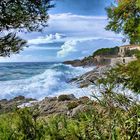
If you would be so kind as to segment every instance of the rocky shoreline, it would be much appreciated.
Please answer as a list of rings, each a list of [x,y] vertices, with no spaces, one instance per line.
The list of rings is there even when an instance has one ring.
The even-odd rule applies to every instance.
[[[108,70],[110,67],[110,65],[108,64],[103,64],[101,59],[101,62],[97,62],[96,58],[90,57],[92,58],[88,59],[84,58],[85,59],[79,60],[67,61],[63,62],[63,64],[70,65],[74,67],[93,67],[93,70],[87,72],[82,75],[81,75],[77,77],[75,77],[68,82],[72,83],[77,84],[78,87],[80,88],[84,88],[89,86],[93,84],[94,82],[95,81],[100,77],[102,76],[104,72]]]
[[[90,71],[85,73],[86,74],[81,75],[70,80],[71,83],[73,83],[77,84],[79,88],[84,88],[94,84],[96,80],[103,76],[104,73],[112,67],[108,66],[102,66],[100,67],[94,67],[93,70]]]
[[[80,76],[74,78],[69,81],[73,83],[76,83],[80,89],[81,88],[87,87],[92,84],[99,78],[107,71],[118,64],[126,64],[132,61],[135,61],[136,59],[137,58],[133,55],[128,57],[129,56],[122,56],[124,57],[119,56],[119,52],[117,55],[110,55],[108,56],[98,55],[86,57],[85,58],[81,60],[77,60],[67,61],[63,62],[63,64],[70,65],[74,67],[93,67],[93,70],[90,71]]]
[[[17,108],[21,106],[21,105],[28,104],[32,102],[36,102],[38,100],[30,98],[26,98],[23,96],[18,96],[14,98],[9,100],[5,99],[0,100],[0,113],[4,113],[12,111]]]
[[[63,114],[71,117],[75,116],[78,112],[82,112],[83,110],[87,110],[91,108],[91,104],[94,104],[94,101],[90,99],[90,98],[86,96],[78,98],[77,98],[72,94],[66,94],[56,97],[47,97],[40,101],[37,100],[32,98],[26,98],[23,96],[19,96],[9,100],[5,99],[0,100],[0,113],[6,113],[11,112],[19,108],[29,107],[33,108],[36,107],[39,109],[40,115],[46,116]],[[92,84],[93,84],[92,82],[96,80],[99,76],[101,76],[103,72],[107,69],[107,66],[102,66],[100,67],[94,67],[93,70],[90,71],[80,76],[74,78],[69,81],[69,82],[77,84],[79,88],[82,88],[87,87]]]
[[[57,97],[47,97],[40,101],[38,101],[35,99],[30,98],[26,98],[23,96],[19,96],[9,100],[6,99],[0,100],[0,113],[10,112],[14,110],[14,109],[28,107],[33,107],[37,106],[41,115],[50,116],[48,115],[60,114],[64,114],[72,117],[75,116],[76,113],[80,111],[82,112],[83,110],[90,109],[92,103],[93,105],[95,102],[87,97],[76,98],[73,94],[68,94],[70,95],[64,94],[66,95],[61,95]],[[118,63],[119,63],[126,64],[137,59],[134,56],[130,57],[123,57],[123,61],[121,57],[113,57],[108,58],[99,56],[95,56],[93,57],[89,56],[89,57],[80,60],[66,61],[62,64],[71,65],[74,67],[80,67],[78,66],[85,67],[93,67],[93,70],[90,71],[84,74],[74,78],[69,81],[71,83],[77,84],[79,88],[84,88],[94,84],[96,80],[104,75],[104,73],[113,67]],[[125,63],[124,63],[124,59],[125,59]]]
[[[85,110],[89,110],[91,107],[95,102],[90,99],[90,98],[85,96],[83,97],[77,98],[72,94],[67,95],[65,94],[66,95],[61,95],[57,97],[47,97],[40,101],[38,101],[34,99],[28,98],[23,97],[25,96],[19,96],[9,100],[3,99],[4,100],[0,100],[0,112],[1,114],[4,113],[12,112],[17,109],[20,108],[29,107],[34,108],[38,108],[38,110],[40,114],[40,116],[48,116],[48,117],[52,115],[59,115],[61,114],[66,115],[70,117],[72,117],[76,116],[79,112],[83,112]]]
[[[97,64],[96,59],[94,58],[89,59],[91,60],[87,59],[89,60],[84,59],[82,60],[77,60],[79,59],[75,60],[67,61],[63,62],[63,64],[70,65],[74,67],[81,67],[79,66],[85,67],[96,66]]]

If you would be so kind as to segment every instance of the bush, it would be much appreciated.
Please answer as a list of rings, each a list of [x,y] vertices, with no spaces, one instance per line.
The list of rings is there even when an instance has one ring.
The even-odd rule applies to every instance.
[[[69,110],[70,110],[77,107],[79,104],[78,102],[74,101],[73,102],[69,102],[67,106]]]
[[[68,95],[61,95],[58,97],[58,101],[62,101],[71,100],[75,99],[75,96],[72,94]]]
[[[85,96],[81,97],[79,99],[81,103],[86,104],[89,102],[90,102],[90,101],[89,97]]]
[[[140,51],[136,49],[134,50],[127,50],[125,53],[125,57],[132,57],[134,55],[137,57],[140,53]]]
[[[93,53],[93,57],[98,56],[96,55],[104,56],[108,56],[112,55],[110,56],[114,55],[118,55],[119,49],[119,47],[115,47],[113,48],[105,48],[99,49]]]
[[[18,110],[14,113],[6,114],[0,116],[0,139],[3,140],[32,140],[77,140],[106,140],[110,139],[119,140],[121,139],[128,140],[130,139],[139,140],[140,136],[139,131],[140,116],[139,112],[140,108],[140,105],[136,104],[126,104],[129,105],[128,110],[120,106],[116,106],[112,104],[111,105],[112,101],[116,101],[116,96],[112,98],[111,94],[115,95],[106,90],[106,96],[100,100],[100,104],[98,101],[98,106],[95,105],[90,111],[86,112],[79,113],[75,118],[70,118],[66,116],[51,116],[50,118],[46,119],[38,116],[38,113],[28,108]],[[125,104],[126,101],[122,103]],[[121,100],[118,101],[121,103]],[[105,101],[105,97],[107,97],[106,99]]]

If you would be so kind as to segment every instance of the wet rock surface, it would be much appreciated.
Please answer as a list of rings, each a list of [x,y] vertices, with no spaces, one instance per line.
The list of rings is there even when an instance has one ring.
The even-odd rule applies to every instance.
[[[96,59],[93,57],[92,57],[89,59],[75,60],[67,61],[63,62],[63,64],[70,65],[72,65],[74,67],[78,67],[82,66],[83,67],[96,66],[98,64]]]
[[[99,77],[100,79],[101,75],[102,77],[104,73],[112,67],[110,66],[100,66],[102,67],[97,67],[93,69],[93,70],[86,73],[80,76],[74,78],[69,81],[72,83],[76,83],[77,84],[79,88],[84,88],[94,84]]]

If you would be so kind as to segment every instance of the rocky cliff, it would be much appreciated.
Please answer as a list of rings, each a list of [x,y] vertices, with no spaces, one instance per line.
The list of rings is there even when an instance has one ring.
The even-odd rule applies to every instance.
[[[119,47],[114,47],[116,48],[110,48],[100,49],[94,52],[91,56],[85,57],[85,58],[81,60],[65,61],[64,64],[66,64],[71,65],[75,67],[80,66],[84,67],[95,66],[92,71],[90,71],[80,76],[74,78],[69,82],[73,82],[77,83],[80,88],[83,88],[88,86],[92,84],[101,76],[109,69],[117,64],[126,64],[137,59],[134,54],[138,51],[134,50],[136,51],[126,50],[128,51],[124,52],[123,56],[120,56],[119,53]],[[121,46],[120,48],[122,48]]]
[[[91,66],[106,66],[110,65],[113,66],[119,63],[128,63],[128,62],[136,60],[135,54],[139,51],[136,49],[131,50],[127,49],[127,50],[123,52],[123,56],[121,55],[120,54],[121,49],[125,46],[120,46],[122,47],[107,48],[103,48],[96,51],[90,56],[86,57],[81,60],[65,61],[64,64],[66,64],[71,65],[75,67],[80,66],[86,67]]]

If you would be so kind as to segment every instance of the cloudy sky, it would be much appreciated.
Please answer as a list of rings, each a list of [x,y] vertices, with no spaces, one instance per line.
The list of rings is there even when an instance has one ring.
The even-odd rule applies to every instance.
[[[114,0],[54,0],[55,5],[56,4],[55,8],[51,9],[49,12],[50,18],[48,24],[50,25],[44,29],[42,33],[28,33],[24,34],[19,33],[20,36],[28,40],[29,48],[25,48],[24,51],[17,55],[13,55],[9,58],[0,58],[0,62],[33,62],[38,61],[36,62],[43,61],[47,62],[54,61],[62,61],[66,60],[79,59],[89,55],[94,51],[99,48],[108,47],[112,47],[122,45],[122,36],[114,34],[113,32],[105,31],[105,27],[107,23],[107,18],[106,14],[105,7],[109,6]]]

